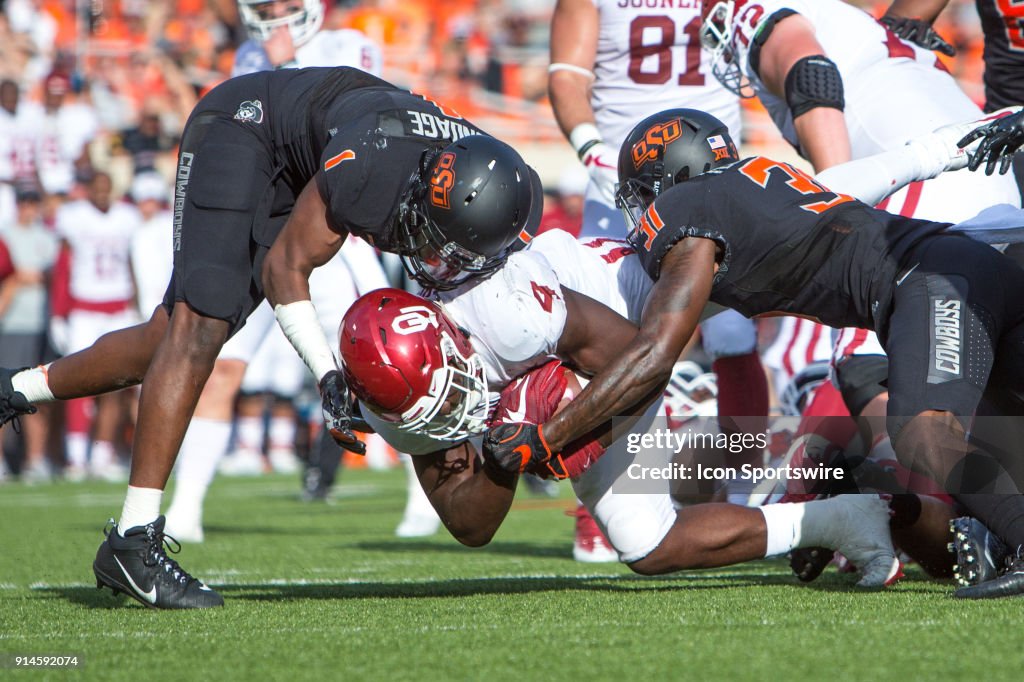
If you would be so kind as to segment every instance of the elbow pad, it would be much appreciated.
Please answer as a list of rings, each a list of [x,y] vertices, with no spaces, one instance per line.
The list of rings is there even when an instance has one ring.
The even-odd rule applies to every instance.
[[[785,81],[785,97],[794,119],[814,108],[823,107],[833,108],[843,111],[845,107],[843,82],[837,67],[831,60],[822,55],[803,57],[790,69]]]

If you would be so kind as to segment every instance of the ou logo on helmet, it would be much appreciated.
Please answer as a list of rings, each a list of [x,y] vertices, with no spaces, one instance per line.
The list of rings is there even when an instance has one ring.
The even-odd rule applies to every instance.
[[[408,335],[421,332],[430,327],[438,328],[437,313],[430,308],[425,306],[412,306],[399,309],[400,313],[392,320],[392,330],[401,335]]]
[[[681,136],[681,122],[678,118],[673,120],[655,125],[648,129],[643,138],[632,147],[631,154],[636,169],[640,169],[646,162],[657,161],[660,150]]]

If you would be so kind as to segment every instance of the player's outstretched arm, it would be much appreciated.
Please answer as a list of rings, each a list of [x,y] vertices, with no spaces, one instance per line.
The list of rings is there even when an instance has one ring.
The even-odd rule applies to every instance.
[[[950,57],[956,54],[955,48],[942,38],[932,27],[932,23],[946,6],[950,0],[895,0],[880,20],[880,22],[901,38],[914,43],[926,49],[938,51]]]
[[[475,547],[487,544],[501,525],[513,501],[518,475],[506,473],[481,464],[474,447],[468,442],[448,450],[426,455],[413,456],[413,463],[420,484],[448,531],[462,544]]]
[[[785,99],[791,111],[802,154],[818,172],[849,160],[851,156],[849,137],[843,113],[845,104],[841,77],[815,36],[813,25],[804,17],[794,14],[779,21],[762,47],[758,74],[767,89],[775,95]]]
[[[694,238],[683,240],[674,246],[663,259],[660,277],[651,292],[638,334],[613,363],[595,377],[575,400],[539,429],[551,452],[558,452],[567,444],[619,415],[627,414],[634,405],[647,402],[665,388],[677,359],[696,328],[703,308],[710,295],[716,256],[716,244],[710,240]],[[488,437],[484,444],[485,449],[493,442]]]
[[[972,171],[977,170],[984,162],[986,175],[991,175],[998,165],[1000,174],[1005,174],[1011,166],[1013,155],[1019,151],[1024,144],[1024,108],[1012,107],[991,114],[999,117],[989,123],[974,130],[965,136],[958,142],[958,146],[967,149],[970,155],[970,162],[968,166]],[[973,145],[977,149],[970,150]]]
[[[283,332],[315,377],[320,389],[325,425],[339,445],[361,455],[366,447],[356,437],[351,428],[352,406],[348,388],[337,368],[334,354],[320,324],[318,316],[310,299],[308,280],[313,269],[325,263],[338,252],[348,233],[337,233],[328,226],[326,206],[321,197],[314,177],[301,192],[287,221],[265,258],[262,277],[265,292]]]

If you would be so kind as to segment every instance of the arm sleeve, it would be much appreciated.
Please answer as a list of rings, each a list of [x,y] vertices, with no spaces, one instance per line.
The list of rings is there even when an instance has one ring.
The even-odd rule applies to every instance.
[[[924,169],[919,160],[918,156],[910,146],[904,147],[840,164],[829,168],[816,175],[815,179],[830,190],[850,195],[868,205],[875,206],[887,197],[912,182],[930,179],[941,173],[941,168]]]

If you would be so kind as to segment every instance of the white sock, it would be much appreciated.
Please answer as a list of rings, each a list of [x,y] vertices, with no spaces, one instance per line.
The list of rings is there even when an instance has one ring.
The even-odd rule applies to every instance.
[[[293,451],[295,446],[296,428],[296,420],[292,417],[272,417],[269,424],[268,437],[270,450],[278,450]]]
[[[200,418],[193,418],[189,425],[176,461],[175,485],[172,506],[182,505],[200,514],[205,494],[215,474],[218,463],[227,450],[232,426],[229,421]]]
[[[784,554],[799,546],[801,538],[801,526],[805,511],[805,503],[768,504],[759,508],[765,519],[767,530],[767,536],[765,557],[769,557]]]
[[[427,516],[436,517],[437,514],[417,478],[411,457],[404,455],[402,457],[406,469],[407,477],[407,502],[404,513],[404,517],[417,516]]]
[[[22,393],[30,403],[53,401],[55,398],[48,385],[48,373],[49,364],[29,369],[19,372],[12,377],[12,385],[15,391]]]
[[[236,448],[242,450],[248,450],[258,452],[262,452],[264,432],[263,423],[263,417],[239,417],[237,420],[236,437]]]
[[[108,441],[94,441],[90,451],[90,462],[93,467],[99,467],[108,465],[116,459],[116,453],[113,444]]]
[[[66,453],[69,465],[78,468],[84,468],[87,462],[89,447],[89,438],[86,433],[74,432],[66,433],[65,441],[66,445]]]
[[[162,499],[163,491],[159,489],[144,488],[129,486],[120,518],[117,524],[118,533],[123,537],[126,531],[136,527],[143,526],[156,520],[160,513],[160,507]]]

